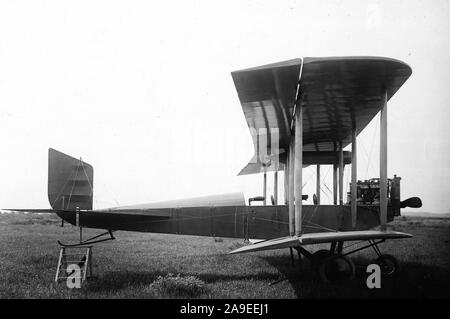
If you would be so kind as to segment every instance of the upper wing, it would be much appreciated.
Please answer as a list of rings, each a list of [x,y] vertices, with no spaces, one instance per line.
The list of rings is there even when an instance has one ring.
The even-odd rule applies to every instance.
[[[263,161],[266,166],[260,170],[255,167],[249,167],[247,172],[243,171],[239,174],[249,174],[265,170],[268,171],[276,169],[276,161],[270,161],[270,163],[266,163],[260,158],[259,154],[266,154],[283,153],[288,149],[293,106],[296,98],[297,84],[300,76],[301,58],[273,64],[232,72],[232,76],[248,126],[251,130],[255,151],[255,155],[250,162],[261,168]],[[276,138],[279,142],[279,150],[271,150],[272,138]]]
[[[300,86],[302,93],[302,103],[305,108],[304,123],[304,150],[326,151],[337,150],[337,142],[342,141],[344,147],[350,143],[352,130],[354,126],[358,135],[380,110],[383,103],[383,96],[386,89],[389,100],[410,76],[412,71],[408,65],[398,60],[378,57],[331,57],[329,58],[305,58],[301,77]]]
[[[279,249],[299,246],[304,245],[344,241],[366,240],[381,239],[392,239],[409,238],[413,235],[405,233],[392,231],[386,231],[369,230],[365,231],[356,231],[334,232],[326,232],[305,234],[299,237],[296,236],[279,238],[271,240],[256,243],[256,244],[245,246],[229,252],[233,254],[251,252],[265,250]]]
[[[306,58],[298,59],[260,67],[233,72],[232,75],[248,125],[251,130],[256,154],[261,154],[258,137],[267,136],[267,144],[270,144],[270,129],[278,128],[280,153],[288,149],[290,138],[290,127],[298,82],[304,109],[303,130],[303,151],[338,151],[338,141],[343,141],[344,147],[351,142],[351,133],[354,126],[358,135],[379,111],[383,103],[383,95],[386,89],[389,100],[409,77],[412,72],[408,65],[398,60],[378,57],[328,57],[326,58]],[[255,155],[250,162],[262,165],[259,156]],[[254,168],[240,173],[243,174],[259,172]],[[277,167],[273,161],[266,170]],[[282,164],[286,157],[280,157]]]
[[[304,168],[310,165],[320,164],[321,165],[330,165],[338,163],[338,152],[322,151],[318,152],[312,151],[303,152],[303,168]],[[240,171],[239,175],[245,175],[259,173],[275,170],[276,168],[283,169],[283,164],[279,166],[272,165],[268,167],[261,164],[261,162],[250,162]],[[267,157],[271,160],[275,159],[275,163],[277,160],[282,163],[286,163],[286,153],[281,154],[277,154],[274,158],[274,156]],[[351,164],[351,152],[345,151],[343,153],[344,164]]]

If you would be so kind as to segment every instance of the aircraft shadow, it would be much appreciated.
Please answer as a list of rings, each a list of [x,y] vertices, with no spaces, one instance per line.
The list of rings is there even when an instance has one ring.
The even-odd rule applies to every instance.
[[[369,289],[366,284],[367,277],[366,268],[368,264],[374,263],[372,259],[361,257],[353,259],[356,267],[356,271],[355,278],[349,282],[337,284],[323,283],[320,279],[318,274],[310,269],[309,261],[304,258],[300,266],[296,255],[295,266],[292,265],[289,253],[284,256],[268,256],[260,257],[280,272],[282,277],[289,282],[298,298],[330,298],[335,299],[352,298],[450,298],[450,293],[448,289],[450,285],[450,279],[448,275],[450,269],[436,266],[425,265],[417,262],[405,262],[401,263],[399,273],[391,277],[381,279],[381,289]]]
[[[316,272],[312,271],[308,260],[303,257],[301,265],[296,254],[294,267],[288,251],[285,255],[267,256],[259,256],[264,262],[278,270],[278,273],[264,271],[254,274],[241,274],[237,273],[223,274],[210,272],[202,273],[179,272],[180,276],[184,277],[193,275],[208,284],[226,281],[243,281],[247,280],[268,281],[273,284],[267,288],[274,290],[275,296],[278,289],[285,289],[286,280],[292,288],[296,298],[322,298],[326,299],[359,298],[450,298],[450,293],[448,289],[450,282],[448,275],[450,267],[444,267],[425,265],[418,262],[403,262],[398,274],[392,277],[382,279],[382,289],[368,289],[366,283],[367,276],[366,269],[367,264],[373,263],[373,259],[362,257],[353,258],[356,266],[356,274],[354,279],[348,282],[337,284],[323,283]],[[135,288],[139,290],[155,282],[159,276],[165,277],[170,271],[108,271],[87,281],[85,289],[92,292],[105,292],[110,293],[124,289]],[[171,271],[175,275],[179,273]]]

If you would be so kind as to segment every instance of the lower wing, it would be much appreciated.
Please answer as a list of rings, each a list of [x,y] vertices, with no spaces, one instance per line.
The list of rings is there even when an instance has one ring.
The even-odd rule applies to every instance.
[[[291,248],[306,245],[325,243],[361,240],[392,239],[411,238],[412,234],[392,231],[387,231],[368,230],[364,231],[356,231],[334,232],[311,233],[298,236],[293,236],[278,238],[260,242],[239,248],[232,251],[228,254],[234,254],[276,249]]]

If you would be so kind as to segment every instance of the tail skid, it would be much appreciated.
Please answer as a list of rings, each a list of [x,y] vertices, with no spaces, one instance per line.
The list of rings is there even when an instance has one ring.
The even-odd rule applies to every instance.
[[[82,240],[78,243],[74,244],[65,244],[58,240],[58,244],[62,247],[81,247],[90,245],[115,239],[114,234],[113,236],[113,231],[109,230],[105,232],[90,238],[86,240]],[[109,235],[109,237],[100,239],[97,239],[107,235]],[[81,239],[81,228],[80,230],[80,239]]]

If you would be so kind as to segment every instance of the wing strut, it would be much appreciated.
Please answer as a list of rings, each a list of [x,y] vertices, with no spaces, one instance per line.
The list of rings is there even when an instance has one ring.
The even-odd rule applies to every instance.
[[[302,224],[301,226],[302,218],[302,179],[303,145],[303,109],[302,102],[298,101],[296,106],[295,113],[295,148],[294,171],[295,175],[294,177],[295,199],[295,232],[296,236],[301,236],[302,230]]]
[[[387,210],[387,191],[388,193],[387,186],[387,109],[386,111],[387,103],[387,92],[386,89],[383,98],[383,104],[381,108],[380,115],[380,222],[382,231],[386,230]]]
[[[274,205],[278,205],[278,164],[274,173]]]
[[[344,170],[344,165],[343,148],[343,144],[341,140],[339,143],[339,205],[343,205],[343,188]]]
[[[333,204],[336,205],[337,205],[337,200],[338,196],[337,192],[338,188],[337,184],[338,172],[338,168],[337,164],[333,164]]]
[[[265,169],[264,168],[263,181],[263,195],[264,199],[263,201],[263,205],[266,206],[267,190],[267,173]]]
[[[317,205],[320,205],[321,192],[320,183],[320,164],[317,164],[316,167],[316,191],[317,201]]]
[[[351,175],[351,211],[352,229],[354,230],[356,229],[357,213],[357,135],[356,128],[353,128],[352,135],[352,152]]]
[[[290,236],[294,236],[295,232],[295,227],[294,222],[295,218],[294,213],[295,215],[294,208],[294,141],[292,137],[290,141],[289,156],[289,197],[288,195],[289,201],[289,228]]]
[[[286,164],[284,167],[284,202],[287,207],[289,204],[289,163],[289,151],[288,149],[287,155]]]

